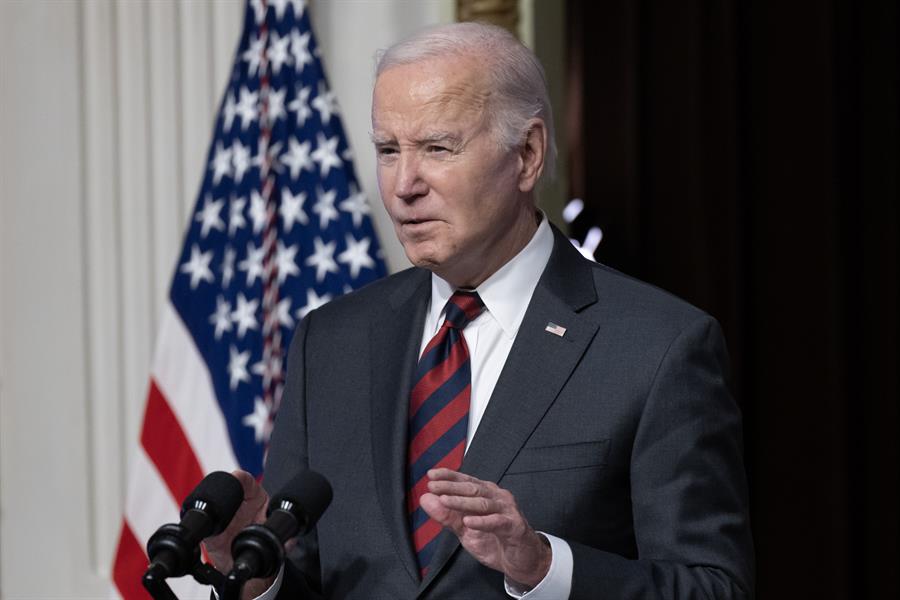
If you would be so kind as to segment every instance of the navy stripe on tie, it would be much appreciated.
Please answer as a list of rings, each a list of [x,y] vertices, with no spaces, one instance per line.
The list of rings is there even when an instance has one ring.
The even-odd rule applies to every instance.
[[[445,344],[439,343],[434,346],[430,351],[420,357],[415,374],[414,387],[426,375],[433,369],[448,358]],[[451,347],[458,343],[461,335],[458,330],[450,328],[447,332],[449,339],[449,346]]]
[[[424,426],[470,384],[471,379],[468,359],[446,382],[437,389],[425,400],[411,420],[408,436],[411,441]]]
[[[437,547],[438,541],[440,537],[439,533],[417,553],[419,564],[426,568],[430,563],[432,557]]]
[[[468,427],[468,414],[462,417],[419,457],[414,464],[409,467],[408,473],[409,488],[413,487],[420,479],[426,475],[428,470],[437,463],[461,442],[465,441]]]
[[[430,517],[428,515],[420,505],[411,515],[411,523],[413,531],[417,530],[420,526],[427,522]]]

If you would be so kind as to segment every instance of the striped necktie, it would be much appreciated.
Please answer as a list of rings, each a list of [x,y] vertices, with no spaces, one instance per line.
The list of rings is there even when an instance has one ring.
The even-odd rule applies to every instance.
[[[471,386],[471,373],[468,349],[461,330],[482,312],[484,305],[477,293],[457,291],[452,295],[445,308],[446,319],[440,329],[427,345],[419,361],[410,398],[407,469],[407,505],[414,545],[420,569],[420,575],[424,577],[436,544],[436,538],[441,529],[440,525],[426,514],[419,504],[420,497],[427,492],[427,471],[433,468],[444,467],[456,470],[461,466],[466,444]]]

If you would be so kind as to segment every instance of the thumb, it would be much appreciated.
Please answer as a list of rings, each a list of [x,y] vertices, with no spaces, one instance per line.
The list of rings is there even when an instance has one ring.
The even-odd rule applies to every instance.
[[[429,516],[443,526],[457,529],[462,523],[460,515],[456,512],[443,505],[437,495],[430,493],[425,493],[420,498],[420,505]]]

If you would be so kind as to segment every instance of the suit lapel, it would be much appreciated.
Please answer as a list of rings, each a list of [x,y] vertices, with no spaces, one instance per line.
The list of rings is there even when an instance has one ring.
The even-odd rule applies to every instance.
[[[597,300],[590,263],[583,259],[559,231],[554,228],[555,244],[553,253],[535,291],[491,398],[464,460],[461,471],[483,480],[498,482],[554,401],[596,333],[599,323],[596,313],[580,311]],[[457,537],[445,529],[431,562],[428,574],[420,587],[421,592],[436,577],[459,546]],[[566,328],[564,335],[560,336],[545,330],[549,322]]]
[[[380,471],[375,473],[376,487],[380,505],[401,561],[414,583],[419,581],[418,569],[410,538],[405,505],[407,428],[409,395],[413,368],[416,363],[430,292],[430,275],[426,270],[414,274],[390,296],[387,310],[381,312],[381,318],[374,319],[370,327],[371,366],[371,400],[373,465]]]

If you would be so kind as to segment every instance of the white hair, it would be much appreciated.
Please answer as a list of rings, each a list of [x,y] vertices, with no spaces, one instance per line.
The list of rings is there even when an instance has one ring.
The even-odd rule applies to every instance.
[[[551,106],[544,71],[536,56],[505,29],[481,23],[465,22],[428,28],[379,52],[376,58],[376,78],[390,68],[448,56],[476,57],[485,67],[492,93],[488,106],[488,117],[499,143],[508,149],[519,148],[524,141],[528,131],[528,120],[539,117],[545,124],[548,140],[543,172],[552,180],[557,152]]]

